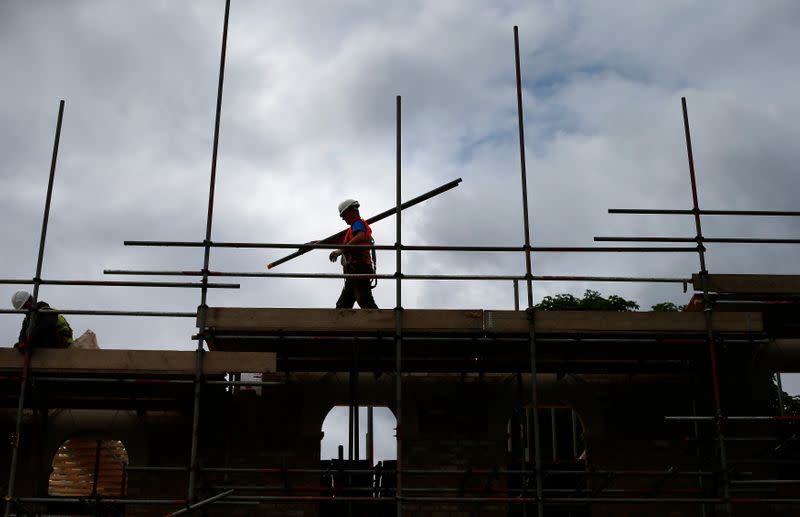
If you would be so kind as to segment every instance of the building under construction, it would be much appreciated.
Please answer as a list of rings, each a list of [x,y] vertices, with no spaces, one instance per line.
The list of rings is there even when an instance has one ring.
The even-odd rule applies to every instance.
[[[705,265],[706,243],[786,243],[787,239],[714,238],[703,235],[704,217],[799,216],[800,212],[705,210],[699,208],[686,102],[683,111],[692,195],[690,209],[628,209],[611,211],[642,215],[676,214],[694,218],[696,235],[689,237],[607,237],[594,240],[629,242],[625,246],[543,247],[530,243],[518,42],[515,32],[524,243],[505,246],[416,246],[402,243],[402,209],[456,187],[458,180],[408,201],[401,200],[401,97],[397,97],[397,203],[378,217],[395,217],[397,243],[372,247],[397,256],[395,273],[370,275],[394,284],[396,307],[379,310],[208,307],[208,289],[237,287],[221,277],[345,278],[355,276],[268,272],[236,273],[210,270],[211,248],[297,248],[287,259],[311,250],[341,248],[336,235],[315,244],[214,242],[211,234],[228,12],[226,5],[206,232],[197,242],[130,241],[126,245],[198,247],[204,250],[203,267],[196,271],[106,271],[118,275],[194,276],[198,282],[87,281],[42,279],[42,262],[64,104],[60,105],[36,271],[32,279],[3,279],[4,284],[32,285],[35,300],[41,284],[194,287],[202,293],[195,313],[63,309],[60,313],[197,319],[197,351],[69,350],[0,351],[1,427],[10,444],[0,452],[6,515],[163,515],[420,516],[796,515],[800,509],[798,417],[780,387],[780,372],[800,372],[800,276],[714,274]],[[535,283],[553,281],[679,283],[693,290],[685,311],[667,312],[539,311],[532,306]],[[677,278],[534,276],[531,257],[535,253],[694,253],[700,258],[697,271]],[[418,280],[506,282],[515,289],[516,310],[436,310],[403,308],[403,283]],[[519,275],[412,275],[401,272],[403,251],[511,252],[521,257]],[[367,457],[360,457],[360,407],[388,407],[395,416],[396,460],[374,461],[372,418],[368,419]],[[321,423],[334,406],[349,407],[349,440],[336,459],[320,458]]]

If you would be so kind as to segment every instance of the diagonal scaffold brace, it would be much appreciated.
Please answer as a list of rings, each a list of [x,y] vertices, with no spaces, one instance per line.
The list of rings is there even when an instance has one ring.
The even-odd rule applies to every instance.
[[[197,509],[211,504],[228,496],[234,493],[235,489],[229,489],[229,490],[222,492],[208,498],[186,506],[186,507],[178,510],[174,512],[167,514],[167,517],[182,515],[187,513],[192,512]]]

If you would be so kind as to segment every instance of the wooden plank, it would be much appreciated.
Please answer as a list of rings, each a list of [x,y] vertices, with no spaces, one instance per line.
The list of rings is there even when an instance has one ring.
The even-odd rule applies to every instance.
[[[160,374],[191,375],[195,372],[195,351],[129,350],[39,349],[34,351],[31,361],[31,368],[37,372],[99,373]],[[204,373],[208,375],[216,375],[228,372],[276,372],[276,358],[274,353],[262,352],[227,352],[217,351],[204,354]],[[23,365],[24,356],[14,349],[0,349],[0,370],[19,371]]]
[[[395,332],[394,309],[322,309],[252,308],[208,308],[206,326],[215,330],[253,332],[289,332],[298,331],[314,333],[321,332],[354,331],[365,332]],[[412,309],[403,311],[403,330],[407,332],[473,332],[482,330],[483,320],[483,310],[428,310]]]
[[[800,295],[800,275],[758,275],[736,274],[710,274],[709,279],[709,291],[726,294],[775,294]],[[692,274],[692,281],[695,291],[702,291],[703,287],[700,274]]]
[[[403,329],[407,331],[426,332],[474,332],[483,330],[483,310],[438,310],[411,309],[403,311]]]
[[[208,308],[207,325],[217,331],[264,333],[278,333],[394,332],[394,310],[229,308]],[[611,333],[694,333],[706,331],[703,312],[620,312],[598,311],[535,311],[536,331],[551,333],[588,333],[592,332]],[[481,334],[485,332],[501,334],[522,334],[528,331],[527,314],[522,311],[441,310],[416,310],[403,311],[403,332]],[[763,332],[761,312],[718,312],[713,314],[714,330],[722,332]]]
[[[553,333],[682,333],[700,333],[705,331],[705,318],[703,312],[621,312],[599,311],[535,311],[534,316],[535,328],[536,332]],[[762,314],[758,312],[717,312],[712,315],[713,330],[721,332],[763,332]],[[527,314],[523,311],[484,311],[485,328],[488,333],[526,333],[528,329]]]
[[[299,328],[309,332],[322,331],[331,331],[339,329],[351,329],[355,327],[359,330],[384,330],[393,327],[393,313],[389,310],[378,310],[292,309],[276,308],[272,309],[252,308],[211,308],[207,309],[206,327],[218,330],[257,331],[276,332]]]

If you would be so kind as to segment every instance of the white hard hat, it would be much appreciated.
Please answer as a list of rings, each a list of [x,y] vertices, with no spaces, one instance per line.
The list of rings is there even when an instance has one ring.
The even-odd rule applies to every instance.
[[[358,209],[360,205],[358,201],[353,199],[347,199],[338,204],[339,215],[342,216],[345,211],[350,208],[354,208]]]
[[[31,298],[31,294],[24,290],[19,290],[13,294],[11,299],[12,305],[14,309],[18,310]]]

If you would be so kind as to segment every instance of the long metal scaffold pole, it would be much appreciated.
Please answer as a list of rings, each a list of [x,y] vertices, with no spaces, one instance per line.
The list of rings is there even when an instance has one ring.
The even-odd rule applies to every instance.
[[[530,252],[567,253],[614,253],[618,252],[661,253],[696,253],[696,247],[654,247],[650,246],[638,247],[559,246],[532,246]],[[230,248],[304,248],[303,253],[315,249],[372,249],[386,251],[395,251],[395,245],[370,245],[366,246],[319,243],[258,243],[236,242],[210,242],[209,247]],[[461,251],[484,252],[500,252],[517,253],[526,251],[525,246],[460,246],[438,245],[405,245],[401,247],[405,251]],[[188,247],[204,247],[206,243],[199,241],[124,241],[124,245],[133,246]]]
[[[537,381],[536,344],[536,338],[534,325],[532,273],[528,206],[523,113],[518,26],[513,27],[514,36],[516,87],[519,134],[521,182],[523,211],[523,219],[525,246],[527,298],[529,325],[529,333],[533,418],[534,453],[537,511],[539,517],[543,517],[544,513],[543,496],[543,483],[541,463],[541,450],[539,426],[539,415]]]
[[[209,273],[210,249],[213,213],[220,124],[225,65],[230,4],[230,0],[226,0],[224,16],[216,107],[210,179],[206,230],[204,244],[204,253],[201,300],[198,312],[198,324],[199,328],[197,344],[192,436],[191,441],[189,478],[187,493],[187,501],[190,505],[195,500],[195,488],[197,469],[197,454],[200,400],[202,381],[204,345],[204,333],[207,310],[207,288]]]
[[[692,278],[668,277],[624,277],[569,275],[532,275],[532,281],[543,281],[618,282],[667,283],[687,284],[692,282]],[[218,277],[277,278],[320,278],[329,279],[352,278],[365,278],[394,279],[394,274],[346,274],[324,273],[279,273],[257,272],[225,272],[215,271],[208,274]],[[450,275],[406,274],[403,280],[463,280],[510,281],[514,282],[514,293],[517,299],[514,310],[519,310],[518,301],[518,282],[527,278],[523,275]],[[201,271],[153,271],[131,270],[105,270],[104,274],[176,276],[202,276]],[[239,284],[215,284],[221,287],[237,287]]]
[[[722,215],[751,216],[796,217],[800,216],[800,212],[796,211],[776,211],[772,210],[768,211],[758,210],[699,210],[696,212],[693,210],[669,209],[642,209],[634,208],[630,209],[624,208],[619,208],[615,209],[608,209],[608,214],[626,214],[649,215],[693,215],[698,212],[701,215]]]
[[[367,224],[371,225],[405,209],[420,203],[458,186],[461,181],[461,177],[443,185],[392,208],[366,219]],[[315,248],[307,245],[291,246],[299,249],[295,252],[268,264],[266,269],[271,269],[296,257],[304,254]],[[317,244],[333,244],[332,248],[339,249],[338,246],[347,230],[343,230],[318,241]]]
[[[396,366],[396,480],[396,517],[402,517],[402,458],[404,434],[402,415],[402,320],[403,313],[402,297],[401,232],[401,96],[397,95],[396,100],[396,202],[397,207],[396,220],[396,281],[395,332]]]
[[[47,191],[42,224],[35,277],[33,287],[33,306],[28,313],[29,319],[26,340],[30,341],[32,331],[36,324],[37,312],[35,308],[38,301],[38,297],[49,216],[58,153],[65,101],[60,100]],[[20,438],[22,417],[26,393],[27,379],[30,367],[32,349],[28,348],[25,352],[25,359],[23,367],[15,426],[15,431],[12,441],[12,452],[4,517],[10,516],[15,487],[16,475],[19,453]]]
[[[709,277],[705,259],[705,250],[701,222],[691,138],[689,126],[686,98],[681,99],[690,178],[694,218],[697,235],[697,248],[700,266],[700,274],[702,282],[705,322],[711,367],[711,377],[714,400],[722,476],[723,500],[726,513],[730,515],[732,510],[730,496],[730,492],[726,446],[722,427],[723,423],[716,344],[713,333],[712,318],[712,303],[709,293]]]

